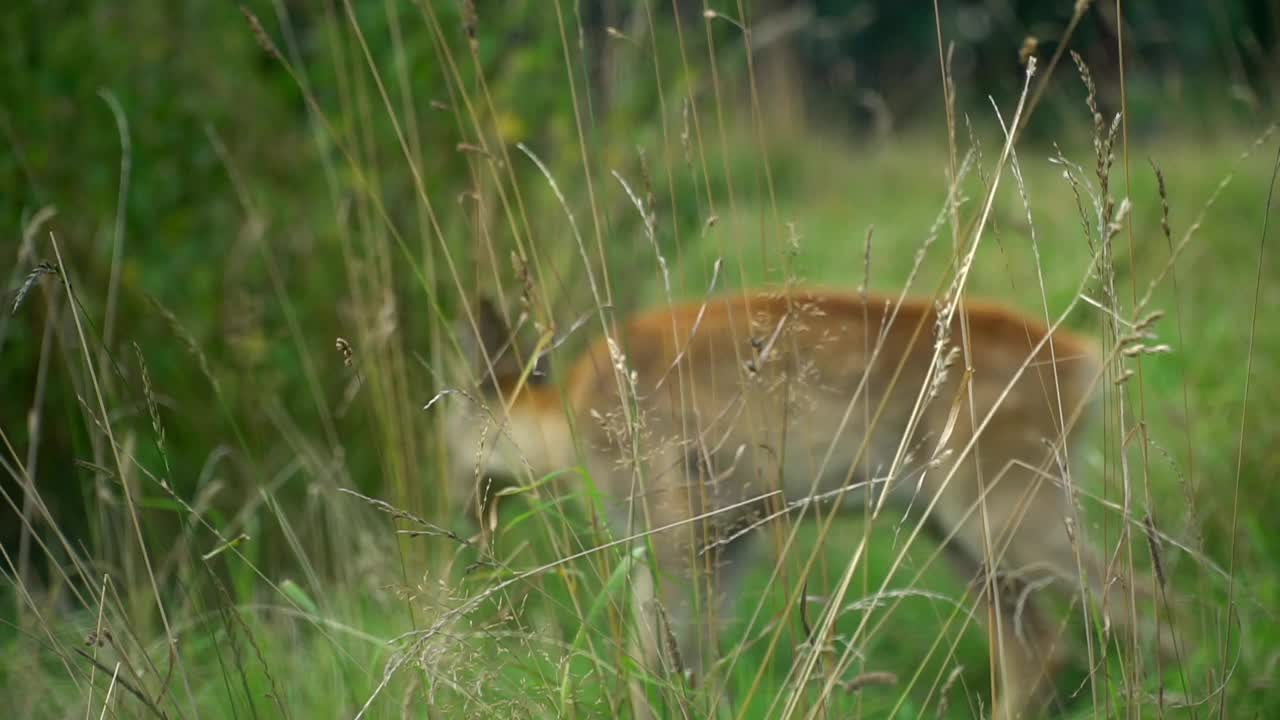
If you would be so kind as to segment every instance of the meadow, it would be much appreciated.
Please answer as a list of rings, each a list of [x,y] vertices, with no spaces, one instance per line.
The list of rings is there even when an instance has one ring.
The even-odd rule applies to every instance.
[[[7,29],[0,168],[8,298],[0,318],[0,701],[16,717],[631,717],[634,685],[669,717],[982,717],[993,688],[985,631],[970,616],[974,589],[935,562],[940,548],[916,537],[914,517],[802,524],[788,552],[755,569],[722,637],[715,684],[647,673],[627,650],[626,572],[637,551],[613,544],[586,492],[548,492],[581,470],[524,479],[484,518],[464,513],[445,451],[443,408],[461,398],[459,323],[481,295],[502,297],[513,316],[567,338],[550,356],[554,373],[598,332],[580,319],[760,287],[821,286],[995,299],[1097,338],[1110,359],[1082,467],[1081,531],[1120,565],[1150,573],[1158,585],[1147,619],[1177,636],[1175,659],[1157,659],[1146,642],[1112,633],[1098,607],[1060,608],[1074,657],[1047,710],[1061,717],[1274,717],[1280,714],[1280,536],[1274,528],[1280,458],[1280,290],[1272,198],[1280,150],[1266,98],[1241,104],[1237,83],[1188,80],[1178,105],[1142,73],[1072,58],[1069,30],[1003,83],[979,92],[947,72],[946,50],[921,58],[929,117],[850,122],[817,106],[745,46],[744,23],[725,8],[678,20],[639,3],[614,27],[562,1],[503,14],[481,3],[336,3],[308,9],[267,1],[236,9],[101,6],[67,23],[33,7],[18,11]],[[812,648],[813,623],[836,606],[834,630]],[[776,551],[791,527],[785,519],[764,530]],[[795,671],[814,652],[821,658],[807,683]]]

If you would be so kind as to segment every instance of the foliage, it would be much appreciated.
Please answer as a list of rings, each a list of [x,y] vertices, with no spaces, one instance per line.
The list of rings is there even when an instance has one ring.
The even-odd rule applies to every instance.
[[[642,675],[621,653],[620,549],[522,578],[523,574],[604,540],[579,499],[517,498],[485,545],[448,497],[438,415],[422,408],[455,380],[456,329],[477,293],[505,290],[510,311],[562,330],[597,303],[588,280],[607,284],[616,315],[666,300],[659,255],[679,296],[789,281],[901,290],[925,236],[940,233],[914,288],[927,292],[950,273],[951,224],[932,225],[947,200],[949,158],[932,15],[870,3],[814,2],[818,19],[781,44],[800,61],[786,67],[819,91],[800,96],[765,78],[770,52],[749,56],[732,17],[685,10],[680,28],[663,4],[462,2],[184,3],[139,0],[127,3],[29,3],[6,9],[0,32],[0,204],[12,265],[6,287],[27,289],[0,317],[1,488],[0,695],[21,716],[60,716],[107,709],[126,715],[351,715],[379,690],[384,667],[405,661],[372,707],[379,716],[425,705],[434,715],[600,715],[626,705],[626,681]],[[1209,640],[1179,667],[1143,675],[1140,688],[1213,704],[1221,682],[1236,714],[1270,716],[1280,704],[1271,683],[1280,577],[1269,519],[1280,444],[1261,420],[1279,412],[1278,326],[1245,311],[1277,306],[1276,254],[1260,252],[1271,146],[1239,161],[1267,110],[1275,25],[1264,3],[1235,3],[1205,21],[1203,4],[1126,5],[1133,34],[1124,65],[1107,59],[1116,39],[1101,7],[1075,38],[1102,80],[1104,107],[1121,108],[1113,80],[1127,77],[1133,138],[1123,138],[1110,193],[1133,201],[1115,282],[1140,294],[1157,277],[1158,336],[1174,353],[1143,360],[1143,375],[1116,389],[1151,439],[1145,447],[1101,436],[1095,474],[1113,481],[1121,457],[1151,483],[1141,507],[1187,549],[1165,548],[1194,633]],[[967,289],[1040,311],[1065,307],[1088,268],[1089,192],[1062,181],[1061,151],[1092,188],[1093,146],[1080,83],[1065,61],[1019,152],[1020,182],[1006,174]],[[944,36],[958,38],[959,146],[976,152],[960,215],[972,219],[1004,140],[985,96],[1009,114],[1025,76],[1005,63],[1026,30],[1050,38],[1067,24],[1070,8],[1021,3],[959,3],[944,17]],[[964,664],[950,713],[969,717],[989,682],[981,633],[944,626],[956,656],[932,655],[934,635],[878,633],[867,640],[865,670],[923,667],[940,681]],[[744,694],[757,668],[769,669],[749,712],[764,717],[783,692],[794,645],[766,662],[758,642],[729,679]],[[900,702],[908,714],[934,716],[938,695],[902,686],[839,698],[840,707],[879,717]],[[886,132],[845,133],[846,111],[870,90],[884,96],[896,123]],[[1120,645],[1099,674],[1103,705],[1121,704],[1133,657]],[[903,627],[939,629],[952,606],[913,598],[890,616]],[[867,577],[890,575],[897,527],[877,528]],[[743,604],[788,625],[763,575]],[[1008,5],[982,35],[965,39],[962,14]],[[851,85],[823,84],[837,60],[860,67]],[[824,577],[849,562],[835,542],[821,552]],[[818,117],[788,125],[788,105],[809,98]],[[1082,308],[1069,322],[1099,332],[1105,314]],[[684,687],[651,679],[654,694],[677,703]],[[455,616],[449,632],[419,643],[423,629]],[[1072,714],[1101,711],[1086,698],[1063,699]],[[1173,262],[1173,245],[1202,220],[1204,226]],[[1169,189],[1159,190],[1145,157],[1162,165]],[[569,359],[586,334],[573,335],[553,360]],[[1108,543],[1145,556],[1141,536]],[[964,590],[944,578],[929,587],[951,598]],[[863,267],[863,238],[873,224],[870,272]],[[1172,237],[1162,234],[1162,201],[1171,208]],[[920,547],[908,560],[913,571],[935,548]],[[403,515],[345,491],[390,501]],[[1221,178],[1236,178],[1208,205]]]

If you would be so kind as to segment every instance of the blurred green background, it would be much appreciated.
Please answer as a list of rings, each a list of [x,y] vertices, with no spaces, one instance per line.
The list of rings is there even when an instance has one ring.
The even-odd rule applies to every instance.
[[[941,65],[951,68],[957,142],[989,174],[1003,141],[993,103],[1008,123],[1026,79],[1019,51],[1037,55],[1044,90],[1019,144],[1029,208],[1008,176],[970,288],[1036,310],[1041,272],[1055,312],[1073,297],[1087,266],[1078,195],[1048,158],[1059,154],[1093,172],[1092,122],[1077,69],[1059,49],[1072,48],[1091,69],[1104,120],[1128,110],[1112,193],[1134,203],[1117,282],[1143,290],[1157,277],[1162,339],[1179,352],[1146,368],[1154,473],[1169,482],[1150,502],[1173,533],[1226,569],[1238,561],[1247,595],[1232,632],[1274,620],[1280,543],[1262,509],[1275,506],[1280,437],[1262,419],[1280,411],[1275,253],[1258,255],[1274,137],[1249,159],[1236,160],[1272,121],[1280,78],[1280,8],[1268,0],[1089,3],[986,0],[932,4],[829,0],[738,3],[563,1],[10,2],[0,23],[0,253],[9,300],[0,316],[1,543],[6,551],[0,692],[32,716],[74,714],[82,695],[39,708],[45,693],[74,685],[65,646],[94,626],[94,582],[111,575],[134,634],[137,685],[171,688],[140,656],[164,657],[157,611],[138,549],[141,535],[177,623],[280,598],[341,625],[341,640],[311,638],[338,683],[282,691],[269,671],[220,669],[222,690],[187,676],[182,700],[154,701],[172,715],[359,707],[378,673],[351,659],[347,631],[384,639],[422,621],[414,599],[431,595],[419,567],[456,555],[446,543],[399,544],[380,514],[335,488],[354,488],[466,532],[448,505],[435,417],[421,409],[447,382],[453,318],[479,292],[536,298],[534,316],[566,325],[591,305],[587,276],[608,284],[618,314],[664,297],[656,251],[671,263],[675,295],[701,296],[721,258],[720,289],[792,278],[855,288],[863,280],[863,235],[876,226],[870,286],[898,290],[946,197],[949,148]],[[1249,645],[1226,644],[1253,666],[1227,681],[1256,718],[1275,712],[1275,627]],[[252,661],[255,618],[188,641],[190,668]],[[1224,177],[1233,176],[1172,274],[1151,159],[1166,172],[1175,243]],[[1254,278],[1264,278],[1248,407],[1243,406]],[[976,170],[964,184],[969,216],[989,177]],[[655,215],[654,241],[615,172]],[[39,262],[61,266],[76,296],[69,304],[60,275],[38,271]],[[1240,514],[1230,489],[1242,435]],[[924,263],[926,277],[945,274],[946,252]],[[259,660],[291,647],[260,638]],[[1072,324],[1097,329],[1096,316],[1076,313]],[[1200,687],[1222,682],[1207,661]],[[335,344],[341,337],[354,349],[350,364]],[[372,640],[361,651],[385,659]]]

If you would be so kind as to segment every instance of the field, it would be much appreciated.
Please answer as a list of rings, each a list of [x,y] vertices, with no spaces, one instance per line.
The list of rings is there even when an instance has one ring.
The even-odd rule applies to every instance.
[[[1187,116],[1141,80],[1119,92],[1126,65],[1090,71],[1049,47],[1008,86],[946,103],[938,56],[920,59],[932,72],[930,119],[850,130],[843,120],[797,109],[805,99],[740,51],[739,21],[711,12],[687,28],[639,11],[607,34],[612,70],[596,78],[573,3],[474,16],[470,3],[335,5],[290,19],[289,3],[258,2],[243,11],[100,8],[63,26],[34,8],[15,13],[0,109],[0,177],[11,294],[0,319],[0,701],[18,717],[633,717],[633,686],[669,717],[983,717],[993,689],[984,625],[971,619],[974,589],[936,561],[940,548],[916,537],[917,517],[805,522],[782,557],[789,520],[764,529],[775,554],[755,569],[723,632],[712,680],[646,673],[628,649],[627,569],[641,551],[611,543],[586,492],[547,492],[581,470],[528,478],[480,522],[463,512],[445,451],[443,412],[460,394],[458,323],[481,295],[500,296],[533,327],[573,331],[551,357],[554,375],[599,329],[576,320],[757,287],[827,286],[939,297],[993,298],[1097,338],[1109,356],[1099,418],[1080,459],[1082,532],[1121,566],[1152,574],[1158,603],[1142,610],[1151,627],[1174,628],[1177,656],[1161,660],[1145,640],[1113,634],[1100,607],[1060,608],[1073,657],[1047,709],[1060,717],[1274,717],[1280,714],[1280,535],[1274,529],[1280,471],[1280,271],[1272,196],[1280,148],[1265,101],[1244,112],[1212,81],[1186,84]],[[830,607],[840,608],[809,681],[797,682],[815,622]]]

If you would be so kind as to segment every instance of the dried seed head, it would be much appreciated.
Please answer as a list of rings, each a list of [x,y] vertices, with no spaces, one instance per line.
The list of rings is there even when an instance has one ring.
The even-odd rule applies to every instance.
[[[474,0],[464,0],[462,4],[462,22],[464,32],[471,44],[474,50],[477,43],[477,37],[478,15],[475,5]]]
[[[953,686],[959,678],[964,668],[964,665],[956,665],[949,674],[940,691],[937,712],[937,717],[940,719],[946,717],[946,712],[949,706],[949,700],[950,692]]]
[[[1144,526],[1153,563],[1153,571],[1156,579],[1161,588],[1165,587],[1165,578],[1161,551],[1158,534],[1151,515],[1147,514],[1144,519]]]
[[[654,598],[653,606],[660,620],[660,630],[665,651],[669,657],[673,671],[676,676],[682,676],[686,673],[675,636],[672,630],[670,619],[663,604]]]
[[[1019,61],[1020,65],[1027,66],[1034,57],[1038,49],[1039,39],[1033,35],[1028,35],[1024,40],[1018,52]]]
[[[845,682],[842,687],[846,693],[851,694],[871,685],[891,686],[898,684],[898,678],[896,674],[888,671],[871,671],[862,673]]]
[[[354,349],[350,342],[341,337],[337,337],[335,343],[335,348],[339,351],[343,358],[344,366],[349,368],[353,366],[354,360]]]
[[[27,276],[14,294],[14,298],[11,310],[12,313],[16,313],[22,302],[31,289],[44,275],[58,275],[58,268],[49,262],[41,262],[34,266],[32,270]]]

